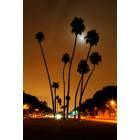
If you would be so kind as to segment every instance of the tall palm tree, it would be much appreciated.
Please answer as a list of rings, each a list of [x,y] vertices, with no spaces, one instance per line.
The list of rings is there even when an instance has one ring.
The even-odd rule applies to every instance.
[[[81,86],[83,86],[83,75],[88,73],[90,69],[89,68],[89,64],[88,66],[87,60],[81,60],[79,64],[78,63],[78,67],[77,72],[78,72],[82,75]],[[82,88],[81,91],[79,103],[79,109],[78,118],[80,119],[81,103],[82,99]]]
[[[76,46],[77,38],[77,37],[80,33],[80,36],[85,29],[84,20],[80,18],[75,17],[72,21],[71,24],[72,29],[72,33],[76,34],[75,35],[75,41],[73,51],[71,56],[70,67],[69,65],[68,79],[68,88],[67,97],[69,97],[70,93],[70,82],[71,78],[70,80],[71,76],[71,69],[74,55]],[[69,100],[67,100],[67,117],[68,119],[69,107]]]
[[[91,50],[91,49],[93,46],[97,46],[97,44],[99,41],[99,36],[97,32],[95,31],[97,30],[92,30],[88,32],[87,33],[87,34],[85,38],[86,40],[87,45],[89,43],[90,44],[87,56],[86,60],[88,60]],[[81,75],[81,80],[83,78],[84,80],[84,75],[85,74]],[[81,85],[81,91],[83,88],[81,83]]]
[[[52,103],[53,111],[54,113],[54,106],[53,97],[53,93],[51,85],[51,80],[48,68],[47,64],[44,53],[42,45],[42,41],[44,41],[45,37],[43,33],[42,32],[38,32],[37,34],[36,32],[35,38],[38,42],[40,47],[41,52],[44,62],[44,66],[45,64],[46,71],[48,78],[50,88]]]
[[[65,89],[65,68],[66,64],[70,62],[70,57],[68,53],[65,53],[62,57],[62,62],[64,63],[63,70],[63,79],[64,93],[64,100],[63,98],[64,102],[64,107],[63,105],[64,109],[63,107],[64,120],[65,118],[65,112],[66,106],[65,102],[66,98]]]
[[[53,82],[52,87],[53,89],[54,87],[54,105],[55,115],[56,113],[56,102],[57,98],[56,93],[56,89],[60,88],[59,87],[59,83],[57,82]]]
[[[92,53],[89,57],[90,61],[93,66],[93,67],[87,79],[85,84],[81,93],[81,98],[80,99],[82,103],[82,98],[85,90],[90,78],[91,78],[92,75],[95,69],[95,66],[99,64],[102,60],[101,55],[100,56],[98,52],[92,52]]]
[[[92,31],[88,31],[86,37],[85,35],[86,43],[89,44],[90,44],[86,59],[87,60],[88,60],[91,50],[93,46],[96,46],[99,41],[99,36],[97,32],[95,31],[97,30],[90,30]],[[77,102],[76,104],[77,100],[78,90],[79,90],[80,84],[82,80],[82,77],[84,80],[84,75],[85,74],[81,75],[80,80],[79,80],[76,92],[75,97],[74,110],[76,110],[76,106]],[[81,91],[83,88],[81,83],[81,85]],[[76,114],[74,117],[76,118]]]

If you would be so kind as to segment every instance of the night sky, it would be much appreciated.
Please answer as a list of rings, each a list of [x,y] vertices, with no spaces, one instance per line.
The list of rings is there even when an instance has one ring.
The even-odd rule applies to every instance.
[[[52,81],[58,81],[60,86],[57,92],[59,96],[63,98],[63,91],[62,74],[63,64],[61,61],[62,54],[67,52],[71,55],[73,48],[75,35],[71,33],[71,29],[70,24],[72,20],[75,16],[83,18],[85,22],[86,29],[84,35],[88,31],[92,29],[96,29],[100,36],[100,40],[97,47],[92,50],[97,51],[102,55],[102,62],[97,66],[93,75],[89,82],[83,97],[83,101],[88,98],[92,97],[96,91],[101,89],[105,86],[110,85],[116,85],[117,81],[117,74],[116,76],[117,68],[117,44],[116,39],[117,27],[117,9],[116,0],[24,0],[24,64],[24,91],[37,97],[42,100],[46,100],[49,106],[51,106],[51,99],[48,80],[47,77],[43,61],[38,43],[34,38],[36,33],[40,31],[44,32],[45,36],[44,47],[43,45],[46,58]],[[79,80],[80,76],[77,72],[77,66],[81,58],[85,58],[87,54],[89,46],[86,43],[80,42],[79,37],[78,40],[77,45],[72,67],[71,90],[70,97],[71,95],[70,106],[72,110],[74,101],[74,97],[76,90],[77,84]]]

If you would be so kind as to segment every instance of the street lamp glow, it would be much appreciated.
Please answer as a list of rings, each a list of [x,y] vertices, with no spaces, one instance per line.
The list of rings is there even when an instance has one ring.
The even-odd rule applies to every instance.
[[[23,107],[24,110],[28,110],[30,106],[28,104],[24,104]]]
[[[114,106],[115,105],[115,101],[113,100],[111,100],[110,103],[111,106]]]
[[[55,118],[58,120],[62,119],[62,115],[61,114],[57,114],[56,113]]]

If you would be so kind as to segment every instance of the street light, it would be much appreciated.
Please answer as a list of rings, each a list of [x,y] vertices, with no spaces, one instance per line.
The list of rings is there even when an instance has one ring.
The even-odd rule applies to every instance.
[[[59,120],[63,118],[64,117],[60,114],[56,114],[55,117],[56,120]]]
[[[110,103],[111,106],[115,106],[115,101],[113,100],[111,100]]]
[[[28,104],[24,104],[23,107],[24,110],[28,110],[30,106]]]

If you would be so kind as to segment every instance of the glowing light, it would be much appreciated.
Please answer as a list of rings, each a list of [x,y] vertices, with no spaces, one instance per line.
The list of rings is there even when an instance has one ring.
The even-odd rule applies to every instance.
[[[23,107],[24,110],[28,110],[30,106],[28,104],[24,104]]]
[[[78,113],[77,109],[76,111],[74,111],[73,110],[72,115],[77,115]]]
[[[111,100],[110,103],[111,106],[114,106],[115,105],[115,101],[113,100]]]
[[[84,35],[80,35],[79,37],[79,41],[82,43],[84,43],[85,42]]]
[[[60,114],[56,114],[55,117],[55,119],[59,120],[62,119],[63,116]]]
[[[35,111],[38,112],[40,110],[36,108]]]
[[[80,119],[85,120],[97,122],[101,122],[110,123],[115,123],[116,125],[117,121],[116,119],[102,119],[98,117],[90,117],[92,118],[82,116],[82,118]]]
[[[49,114],[45,116],[48,118],[54,118],[54,115],[53,114]]]

